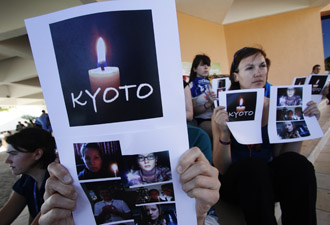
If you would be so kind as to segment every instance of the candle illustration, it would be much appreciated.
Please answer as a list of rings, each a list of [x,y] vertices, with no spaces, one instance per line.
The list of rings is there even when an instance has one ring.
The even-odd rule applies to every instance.
[[[111,168],[114,173],[115,177],[117,176],[118,168],[118,167],[117,163],[113,163],[112,165],[111,163]]]
[[[97,57],[98,67],[94,69],[90,69],[88,72],[92,91],[95,93],[99,87],[101,90],[100,94],[101,93],[102,95],[97,95],[99,96],[103,96],[103,93],[105,89],[110,87],[118,89],[120,84],[119,68],[117,67],[107,67],[106,64],[106,46],[104,41],[102,37],[99,37],[97,41],[96,47]],[[113,95],[116,93],[110,92],[109,93],[109,94]]]
[[[239,102],[239,106],[236,107],[236,112],[244,112],[245,111],[245,107],[244,104],[243,106],[244,102],[243,98],[240,98]]]
[[[313,88],[318,88],[320,79],[319,78],[313,86]]]

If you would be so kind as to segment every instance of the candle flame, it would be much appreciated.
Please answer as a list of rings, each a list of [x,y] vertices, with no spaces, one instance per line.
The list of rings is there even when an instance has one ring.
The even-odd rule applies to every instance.
[[[114,172],[118,171],[118,165],[115,163],[111,165],[111,167]]]
[[[241,99],[240,97],[240,101],[239,105],[242,106],[244,102],[242,97]]]
[[[96,49],[97,53],[97,60],[99,65],[104,65],[106,62],[106,48],[105,43],[102,37],[99,37],[97,41]]]

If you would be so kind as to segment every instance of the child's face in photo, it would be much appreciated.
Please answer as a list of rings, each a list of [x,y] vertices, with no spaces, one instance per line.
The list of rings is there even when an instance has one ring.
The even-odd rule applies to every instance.
[[[157,220],[159,216],[159,211],[157,206],[155,205],[147,205],[146,207],[145,205],[146,212],[147,210],[147,215],[149,216],[151,220]]]
[[[288,88],[287,91],[287,96],[289,97],[293,97],[295,93],[295,92],[294,88]]]
[[[90,171],[95,173],[99,171],[101,171],[100,170],[102,166],[102,159],[98,150],[93,148],[89,148],[85,150],[85,154],[84,155],[83,160],[86,166]]]
[[[292,132],[293,130],[293,126],[291,122],[286,122],[285,124],[285,128],[286,128],[288,132]]]
[[[150,171],[154,169],[155,167],[156,162],[155,155],[152,153],[148,154],[142,154],[138,155],[137,160],[138,164],[141,169],[141,170],[146,171]]]

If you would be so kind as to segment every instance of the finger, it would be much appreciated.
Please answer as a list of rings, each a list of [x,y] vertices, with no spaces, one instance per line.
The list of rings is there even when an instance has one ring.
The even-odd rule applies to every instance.
[[[203,161],[207,160],[204,155],[200,150],[198,147],[192,147],[183,154],[180,158],[176,169],[179,174],[181,174],[185,172],[195,161],[199,160]]]
[[[59,208],[64,210],[69,210],[70,212],[74,210],[76,206],[76,201],[68,198],[66,198],[57,193],[51,195],[44,203],[41,208],[41,213],[44,214],[45,214],[55,208]]]
[[[211,166],[208,161],[198,161],[191,165],[185,172],[181,174],[180,179],[181,183],[184,184],[192,180],[194,180],[193,182],[197,184],[195,185],[201,185],[203,181],[204,178],[209,177],[216,180],[218,179],[218,170],[214,167]],[[207,187],[209,186],[205,186],[203,187]]]
[[[75,189],[73,185],[69,184],[65,184],[59,181],[55,176],[52,176],[47,179],[45,187],[46,191],[45,189],[44,199],[48,199],[49,197],[55,193],[58,193],[63,196],[67,198],[73,199],[73,200],[77,198],[77,194]]]
[[[208,205],[213,205],[218,201],[220,196],[219,191],[213,190],[214,191],[210,191],[209,189],[198,188],[196,188],[192,190],[188,192],[187,191],[187,195],[192,198],[194,198],[198,201],[202,201],[204,204],[205,206],[205,202]],[[206,208],[209,209],[209,207]]]
[[[194,189],[201,189],[214,190],[219,191],[220,187],[220,183],[217,177],[213,177],[207,176],[199,175],[188,181],[189,182],[182,183],[182,188],[186,193],[190,192]]]
[[[65,184],[71,184],[73,180],[71,176],[65,167],[59,163],[55,162],[54,162],[50,164],[49,163],[48,170],[51,176],[54,176],[60,180],[58,181],[60,181]]]
[[[40,225],[74,225],[74,222],[72,216],[71,211],[62,209],[55,208],[40,217],[39,222]]]

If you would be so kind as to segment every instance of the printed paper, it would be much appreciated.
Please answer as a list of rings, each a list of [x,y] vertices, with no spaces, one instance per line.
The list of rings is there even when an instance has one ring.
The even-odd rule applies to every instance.
[[[304,116],[303,112],[307,106],[306,104],[311,100],[311,85],[305,85],[303,86],[272,86],[271,88],[268,130],[270,143],[279,143],[294,142],[323,137],[323,133],[315,116],[309,117]]]
[[[76,209],[73,213],[76,224],[146,224],[145,211],[149,208],[157,208],[164,213],[163,218],[170,224],[196,224],[195,203],[182,190],[179,181],[179,177],[175,170],[179,157],[188,147],[185,107],[181,71],[181,62],[175,2],[167,0],[137,0],[133,1],[111,1],[88,4],[25,20],[35,62],[53,129],[61,161],[73,177],[78,196]],[[116,209],[123,213],[122,217],[115,213]],[[102,215],[103,210],[108,213]]]

